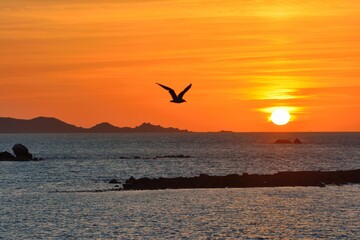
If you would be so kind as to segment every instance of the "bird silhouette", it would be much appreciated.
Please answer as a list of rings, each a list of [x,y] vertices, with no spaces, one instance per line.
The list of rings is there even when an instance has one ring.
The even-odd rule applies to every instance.
[[[179,95],[176,95],[175,91],[171,88],[158,83],[157,83],[158,85],[167,90],[170,94],[172,98],[173,99],[169,102],[178,103],[182,103],[187,101],[183,99],[184,94],[191,88],[192,84],[188,85]]]

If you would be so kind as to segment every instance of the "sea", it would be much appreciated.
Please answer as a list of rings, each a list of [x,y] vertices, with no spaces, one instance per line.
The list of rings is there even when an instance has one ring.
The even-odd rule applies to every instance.
[[[108,184],[113,179],[123,182],[132,176],[136,178],[145,177],[155,178],[162,177],[196,176],[200,174],[217,175],[252,173],[265,174],[287,171],[311,170],[316,171],[360,169],[360,133],[152,133],[142,134],[0,134],[0,151],[10,151],[14,144],[23,143],[35,157],[42,157],[42,161],[16,162],[0,162],[0,239],[225,239],[360,239],[360,185],[354,184],[320,187],[298,187],[199,189],[123,191],[106,191],[115,188],[121,188],[121,184]],[[298,138],[303,144],[274,144],[275,139],[293,139]]]

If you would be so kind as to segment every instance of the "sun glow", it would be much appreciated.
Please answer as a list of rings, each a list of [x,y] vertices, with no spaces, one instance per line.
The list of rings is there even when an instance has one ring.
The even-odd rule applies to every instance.
[[[291,117],[289,113],[286,109],[277,109],[272,112],[270,119],[274,124],[279,125],[283,125],[287,124],[290,120]]]

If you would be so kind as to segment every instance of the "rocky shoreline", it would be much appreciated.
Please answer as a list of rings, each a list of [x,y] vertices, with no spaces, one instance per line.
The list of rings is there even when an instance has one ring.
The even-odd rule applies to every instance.
[[[280,172],[273,174],[263,174],[265,175],[243,173],[242,175],[237,174],[233,174],[225,176],[211,176],[203,174],[194,177],[156,178],[152,179],[148,178],[142,178],[136,179],[130,176],[123,185],[123,190],[147,190],[170,189],[182,189],[205,188],[241,188],[264,187],[314,186],[323,187],[329,185],[360,184],[360,169],[354,170],[326,171],[309,171],[287,172]]]

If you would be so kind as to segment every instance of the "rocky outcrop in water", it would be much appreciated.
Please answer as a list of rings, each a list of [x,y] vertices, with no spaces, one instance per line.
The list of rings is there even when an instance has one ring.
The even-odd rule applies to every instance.
[[[351,183],[360,184],[360,169],[356,170],[338,171],[328,171],[324,172],[318,171],[281,172],[274,174],[266,174],[262,175],[256,174],[249,174],[245,173],[241,175],[235,174],[224,176],[211,176],[204,174],[194,177],[156,178],[158,179],[143,178],[137,179],[130,177],[123,185],[123,190],[145,190],[168,189],[179,189],[202,188],[239,188],[262,187],[275,187],[298,186],[316,186],[323,187],[330,184],[341,185]]]
[[[0,161],[12,161],[16,160],[16,157],[12,155],[12,154],[6,151],[4,152],[0,152]]]
[[[19,160],[32,160],[33,158],[32,154],[30,154],[28,148],[22,144],[15,144],[12,148],[13,151],[18,161]]]
[[[32,154],[29,151],[27,147],[22,144],[16,144],[12,147],[13,153],[14,151],[15,156],[10,153],[6,151],[4,152],[0,152],[0,161],[32,161],[43,160],[40,158],[34,158]]]

